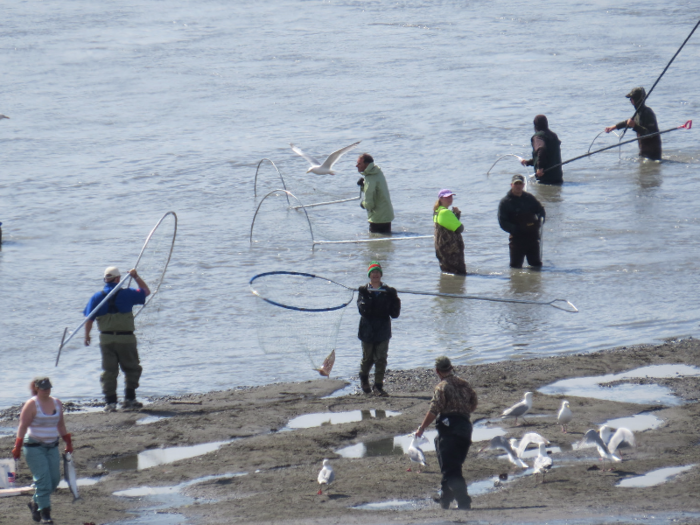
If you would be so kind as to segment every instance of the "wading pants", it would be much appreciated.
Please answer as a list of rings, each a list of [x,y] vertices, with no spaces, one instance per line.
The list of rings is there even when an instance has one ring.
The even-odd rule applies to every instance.
[[[120,367],[125,376],[125,388],[136,390],[139,386],[139,381],[142,371],[140,364],[137,347],[135,343],[101,343],[102,365],[101,383],[103,392],[106,399],[117,395],[117,379]]]
[[[372,367],[375,366],[375,384],[382,385],[384,378],[387,365],[387,360],[389,344],[389,340],[379,342],[368,342],[362,341],[363,356],[361,362],[360,371],[360,375],[368,376]]]
[[[510,252],[510,267],[515,268],[522,268],[525,257],[529,265],[535,267],[539,267],[543,265],[540,256],[540,242],[538,238],[529,238],[515,237],[511,236],[509,244]]]
[[[391,222],[387,223],[375,223],[369,222],[369,232],[374,233],[391,233]]]
[[[58,446],[50,448],[42,446],[24,446],[23,448],[26,462],[30,469],[32,474],[34,483],[36,487],[33,500],[38,506],[39,510],[50,507],[50,495],[54,492],[60,481],[60,466]]]
[[[461,431],[458,435],[449,428],[439,424],[435,443],[436,453],[442,475],[441,485],[442,491],[441,500],[449,505],[455,499],[461,508],[468,508],[471,501],[467,493],[467,487],[462,472],[462,466],[465,460],[471,444],[471,437],[467,437]],[[469,422],[469,436],[471,435],[471,426]]]

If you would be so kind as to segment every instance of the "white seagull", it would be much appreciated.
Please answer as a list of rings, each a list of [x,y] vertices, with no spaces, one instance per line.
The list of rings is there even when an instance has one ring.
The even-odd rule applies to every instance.
[[[552,467],[553,463],[552,459],[547,453],[546,446],[544,443],[540,443],[539,446],[538,456],[535,460],[533,467],[535,476],[540,473],[542,474],[542,483],[544,483],[545,477],[545,473],[549,471]]]
[[[531,409],[532,405],[532,392],[526,392],[524,395],[523,400],[518,403],[507,409],[502,413],[502,417],[515,417],[516,427],[518,417],[523,417]]]
[[[521,468],[528,468],[528,465],[518,457],[517,452],[513,448],[508,440],[502,436],[496,436],[489,441],[488,445],[486,445],[479,451],[481,452],[488,449],[496,450],[497,449],[503,450],[507,455],[510,462],[515,465]]]
[[[531,443],[539,444],[550,445],[550,441],[545,438],[539,434],[534,432],[529,432],[524,435],[519,442],[516,438],[511,438],[509,441],[518,458],[521,458],[523,454],[527,448]]]
[[[342,155],[358,146],[361,141],[355,143],[338,150],[329,155],[326,160],[322,163],[305,153],[298,147],[291,143],[290,145],[293,151],[308,161],[311,165],[311,166],[306,173],[310,172],[319,175],[327,175],[325,174],[335,175],[335,173],[332,169],[333,165],[337,162]]]
[[[621,459],[610,451],[608,447],[597,431],[593,429],[589,429],[585,434],[584,437],[579,444],[580,447],[590,447],[595,446],[604,462],[606,459],[611,462],[620,462]],[[605,465],[603,462],[603,470],[605,470]]]
[[[323,466],[319,473],[318,478],[318,483],[321,485],[317,494],[321,495],[324,484],[327,490],[335,478],[335,472],[330,464],[328,459],[323,459]]]
[[[618,449],[625,448],[631,448],[636,446],[635,438],[633,433],[629,429],[622,427],[619,428],[613,433],[611,428],[606,425],[602,425],[599,430],[599,434],[601,438],[606,444],[610,453],[614,455],[616,451],[621,460],[622,456]]]
[[[411,441],[408,449],[406,453],[410,459],[411,463],[418,463],[422,466],[427,466],[424,453],[420,448],[417,442],[425,442],[428,440],[424,437],[418,438],[414,435]],[[410,467],[407,471],[413,470]],[[418,473],[421,473],[421,470],[418,470]]]
[[[566,426],[571,422],[573,418],[573,414],[569,407],[569,402],[565,400],[562,403],[560,410],[557,417],[558,421],[562,428],[562,433],[567,433]]]

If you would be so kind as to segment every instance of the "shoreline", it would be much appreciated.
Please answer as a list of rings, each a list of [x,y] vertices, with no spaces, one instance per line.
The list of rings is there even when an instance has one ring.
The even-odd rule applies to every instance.
[[[700,367],[700,341],[691,338],[659,344],[622,347],[597,352],[455,367],[457,374],[469,380],[479,396],[479,405],[471,420],[487,433],[502,432],[509,438],[535,431],[552,441],[554,466],[543,485],[532,476],[515,470],[495,452],[478,452],[487,441],[474,442],[463,468],[473,498],[472,511],[443,510],[430,499],[439,487],[440,475],[434,452],[426,451],[428,465],[421,474],[405,471],[410,466],[395,438],[413,432],[426,412],[437,378],[431,369],[388,371],[384,384],[391,397],[383,398],[356,393],[327,398],[350,383],[336,379],[276,384],[197,394],[162,396],[135,412],[66,412],[66,424],[73,437],[78,478],[93,478],[94,484],[80,487],[82,499],[73,504],[67,491],[60,489],[52,498],[52,513],[58,523],[116,523],[134,516],[126,512],[150,508],[166,519],[168,514],[186,516],[190,523],[434,523],[457,519],[476,519],[488,522],[533,522],[571,519],[572,512],[590,524],[611,516],[626,518],[650,512],[672,516],[684,523],[700,523],[700,504],[695,487],[700,486],[700,376],[618,379],[603,385],[615,397],[616,388],[642,389],[653,384],[669,388],[678,404],[664,404],[652,399],[638,403],[537,392],[541,388],[565,378],[609,375],[650,365],[675,363]],[[637,445],[612,472],[600,471],[596,448],[571,449],[587,430],[613,418],[634,416],[642,412],[660,420],[656,428],[635,432]],[[618,482],[661,468],[695,465],[674,480],[649,488],[616,488]],[[307,414],[358,412],[358,420],[306,428],[285,429],[290,419]],[[525,390],[534,392],[533,414],[521,428],[498,417],[503,410],[521,399]],[[0,499],[0,509],[10,522],[29,520],[25,496]],[[325,457],[330,459],[338,477],[329,494],[317,495],[316,476]],[[191,447],[210,443],[210,452],[169,463],[157,463],[169,453],[160,447]],[[569,400],[575,419],[563,435],[555,419],[563,398]],[[341,457],[336,451],[350,446],[374,455],[358,458]],[[22,458],[17,487],[32,483]],[[510,480],[494,489],[492,478],[507,471]],[[360,510],[351,507],[380,502],[386,510]],[[0,411],[0,417],[10,415],[15,407]],[[16,425],[16,420],[3,419],[3,426]],[[125,489],[132,497],[112,495]],[[153,420],[147,424],[136,423],[147,416]],[[12,446],[10,438],[4,438],[5,449]]]

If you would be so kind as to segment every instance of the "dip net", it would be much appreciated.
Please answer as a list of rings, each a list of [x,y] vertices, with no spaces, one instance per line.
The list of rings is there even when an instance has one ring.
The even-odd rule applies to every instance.
[[[259,343],[262,350],[267,354],[283,354],[288,358],[306,356],[313,369],[318,370],[324,368],[324,362],[335,350],[337,337],[345,308],[353,301],[354,290],[328,279],[310,274],[295,272],[277,271],[256,275],[250,281],[251,292],[255,295],[258,314],[256,318]]]

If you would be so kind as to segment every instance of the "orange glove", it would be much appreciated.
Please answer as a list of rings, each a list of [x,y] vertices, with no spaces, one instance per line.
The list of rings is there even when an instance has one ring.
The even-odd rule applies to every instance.
[[[66,444],[65,452],[68,453],[72,453],[73,449],[71,435],[72,434],[68,433],[62,436],[61,436],[64,441]]]
[[[17,438],[13,449],[12,451],[12,455],[14,459],[19,459],[21,455],[21,451],[23,440],[23,438]]]

